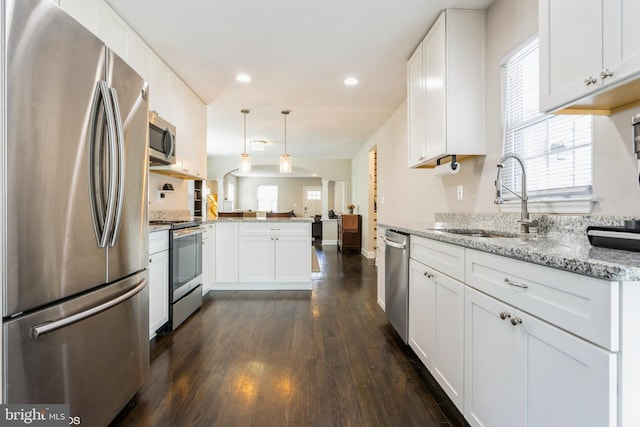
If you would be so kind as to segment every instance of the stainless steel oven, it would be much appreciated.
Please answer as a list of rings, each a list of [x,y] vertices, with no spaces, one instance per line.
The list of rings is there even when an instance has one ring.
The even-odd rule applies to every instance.
[[[170,268],[171,287],[169,296],[170,306],[168,329],[172,331],[182,324],[186,319],[202,305],[202,240],[204,228],[195,223],[172,224],[169,253],[171,259]]]
[[[171,226],[169,244],[169,272],[168,295],[170,304],[169,309],[169,322],[160,329],[158,333],[168,333],[173,331],[178,327],[202,305],[202,239],[204,230],[199,219],[183,221],[152,221],[151,224],[166,224]]]

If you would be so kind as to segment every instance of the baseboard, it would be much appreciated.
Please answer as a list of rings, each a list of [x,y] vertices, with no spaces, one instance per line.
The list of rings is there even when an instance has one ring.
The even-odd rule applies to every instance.
[[[321,243],[322,246],[337,246],[338,243],[337,240],[322,240]]]
[[[376,257],[376,252],[374,251],[368,251],[363,248],[361,250],[361,254],[367,258],[370,259],[372,259]]]

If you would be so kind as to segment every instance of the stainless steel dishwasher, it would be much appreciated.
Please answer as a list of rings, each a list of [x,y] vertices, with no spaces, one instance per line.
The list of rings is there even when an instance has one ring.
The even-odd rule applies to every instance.
[[[409,253],[410,235],[392,230],[385,230],[385,237],[386,250],[385,255],[385,309],[387,318],[404,342],[408,344],[408,305]]]

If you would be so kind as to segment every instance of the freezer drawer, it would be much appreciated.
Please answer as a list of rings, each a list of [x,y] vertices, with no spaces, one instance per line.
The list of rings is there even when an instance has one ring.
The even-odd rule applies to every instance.
[[[5,322],[5,403],[70,404],[70,416],[81,417],[82,425],[93,426],[106,426],[136,393],[146,378],[149,368],[148,324],[148,271],[145,271],[98,290],[58,305]],[[112,303],[116,304],[85,318],[81,318],[91,310]],[[58,328],[57,322],[70,319],[72,323]]]

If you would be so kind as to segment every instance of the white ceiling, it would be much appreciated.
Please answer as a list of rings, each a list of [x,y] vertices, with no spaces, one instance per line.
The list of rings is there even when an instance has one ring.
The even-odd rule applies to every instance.
[[[379,129],[406,97],[406,61],[442,9],[449,8],[485,8],[494,0],[327,0],[319,1],[297,0],[180,0],[105,0],[186,83],[208,106],[208,135],[207,150],[209,155],[230,156],[239,155],[243,148],[243,119],[240,109],[247,108],[251,110],[247,117],[247,140],[258,139],[268,140],[267,151],[250,153],[255,157],[278,157],[284,150],[284,123],[281,112],[284,108],[292,111],[287,118],[287,151],[295,158],[351,158],[366,141]],[[253,78],[249,84],[235,81],[237,73],[247,73]],[[356,86],[345,86],[342,81],[351,75],[361,82]]]

